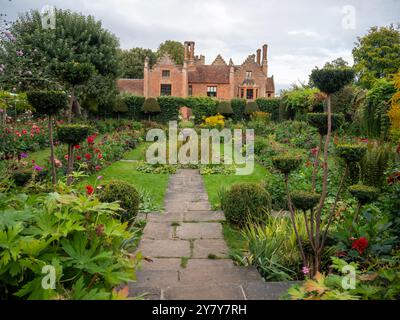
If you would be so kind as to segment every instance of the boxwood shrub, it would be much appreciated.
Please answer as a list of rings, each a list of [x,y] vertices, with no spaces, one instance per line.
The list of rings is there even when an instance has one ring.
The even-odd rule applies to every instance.
[[[258,184],[252,183],[241,183],[232,186],[229,190],[223,189],[220,192],[221,207],[225,214],[227,221],[232,224],[238,226],[244,226],[247,222],[258,221],[263,221],[271,210],[271,198],[268,192]]]

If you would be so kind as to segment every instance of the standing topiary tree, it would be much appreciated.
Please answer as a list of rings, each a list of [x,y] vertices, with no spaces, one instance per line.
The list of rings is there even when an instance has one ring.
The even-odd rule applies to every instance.
[[[95,71],[94,67],[90,64],[86,63],[80,63],[72,61],[70,62],[62,63],[57,71],[62,81],[66,83],[70,87],[71,93],[70,105],[68,112],[68,122],[71,123],[72,119],[72,115],[74,111],[73,108],[75,100],[76,100],[75,93],[76,88],[78,85],[82,85],[87,82]],[[79,109],[74,112],[78,115],[80,115],[80,111]]]
[[[230,101],[220,101],[217,107],[217,113],[218,113],[226,117],[229,117],[233,115],[234,113],[232,108],[231,103]]]
[[[151,115],[157,114],[161,112],[161,109],[158,102],[155,98],[147,98],[144,103],[142,107],[142,111],[146,114],[147,114],[149,118],[148,117],[149,122],[151,119]]]
[[[57,182],[55,165],[54,160],[54,152],[53,129],[53,118],[60,110],[64,109],[67,105],[67,96],[65,92],[57,91],[32,91],[27,93],[27,97],[29,102],[35,110],[36,113],[40,115],[47,115],[48,117],[49,138],[51,154],[50,155],[50,160],[52,168],[52,182],[55,186]]]
[[[249,117],[255,112],[260,111],[258,105],[255,101],[248,101],[246,104],[244,112],[246,116],[247,115]]]
[[[320,270],[321,261],[328,230],[333,220],[339,194],[337,194],[336,200],[327,216],[327,220],[323,225],[322,216],[322,212],[324,207],[327,194],[328,182],[328,150],[331,139],[332,130],[337,127],[337,116],[332,117],[331,106],[331,95],[351,83],[354,78],[354,74],[353,70],[344,66],[335,67],[337,66],[328,65],[321,69],[316,68],[312,72],[310,78],[311,82],[327,96],[326,114],[310,116],[311,123],[314,123],[318,129],[321,136],[325,135],[325,141],[323,157],[323,174],[322,191],[315,209],[314,206],[309,208],[310,214],[305,214],[305,221],[309,240],[312,251],[312,261],[305,261],[303,245],[296,231],[296,235],[300,250],[302,254],[304,266],[310,268],[314,275]],[[288,186],[288,171],[292,166],[288,167],[284,165],[287,161],[277,159],[273,160],[274,165],[285,175],[286,186]],[[311,194],[296,194],[296,202],[298,206],[307,198],[315,200],[315,178],[313,178],[313,189]],[[288,199],[288,204],[292,217],[294,216],[294,208],[288,187],[286,187],[286,191]],[[319,151],[314,162],[315,169],[319,164]],[[297,231],[296,221],[292,218],[293,228]],[[342,185],[344,180],[344,175],[340,184]],[[325,225],[325,231],[321,226]],[[287,168],[286,172],[283,170]]]
[[[58,136],[59,141],[68,145],[68,154],[67,177],[67,185],[71,185],[73,178],[71,174],[73,170],[74,160],[74,148],[81,142],[86,138],[87,138],[90,132],[90,127],[86,125],[70,124],[60,125],[57,130]]]

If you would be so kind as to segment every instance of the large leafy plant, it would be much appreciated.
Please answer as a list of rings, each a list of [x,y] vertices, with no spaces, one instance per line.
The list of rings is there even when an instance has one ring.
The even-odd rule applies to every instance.
[[[131,235],[126,225],[113,217],[120,209],[118,203],[102,203],[94,197],[70,194],[51,193],[47,195],[39,196],[16,195],[2,196],[0,210],[0,295],[2,299],[16,298],[41,299],[108,299],[117,297],[113,288],[135,278],[135,269],[140,257],[131,257],[124,249],[124,243]],[[46,266],[55,270],[55,284],[49,289],[43,288],[43,271]]]

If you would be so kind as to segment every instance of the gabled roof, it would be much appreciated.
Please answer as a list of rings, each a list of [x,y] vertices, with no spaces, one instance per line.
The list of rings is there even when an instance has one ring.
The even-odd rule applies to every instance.
[[[226,65],[205,65],[201,66],[196,66],[195,70],[189,71],[188,74],[188,83],[199,83],[222,84],[229,84],[230,67]]]
[[[144,93],[144,80],[142,79],[119,79],[117,82],[117,87],[119,91],[119,92],[132,93],[139,95],[143,95]]]
[[[213,61],[211,65],[216,66],[227,66],[227,64],[220,54],[218,54],[214,61]]]

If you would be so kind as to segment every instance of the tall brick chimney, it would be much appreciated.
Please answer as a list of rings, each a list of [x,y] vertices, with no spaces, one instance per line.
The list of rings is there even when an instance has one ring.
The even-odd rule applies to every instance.
[[[261,65],[261,49],[258,49],[257,52],[257,64]]]
[[[268,75],[268,64],[267,55],[268,45],[266,44],[264,44],[262,48],[263,48],[262,67],[262,71],[266,74],[264,75]]]

